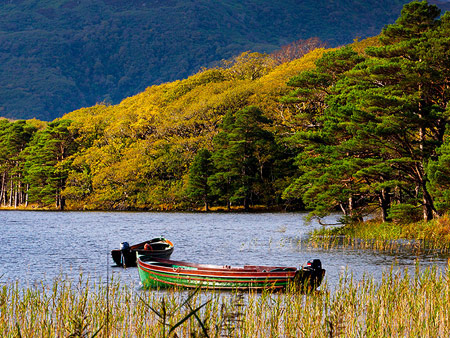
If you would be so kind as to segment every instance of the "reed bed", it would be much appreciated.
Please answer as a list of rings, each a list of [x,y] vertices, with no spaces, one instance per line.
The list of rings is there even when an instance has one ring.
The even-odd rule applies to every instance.
[[[351,275],[343,274],[337,286],[330,289],[325,282],[320,291],[309,294],[304,294],[288,291],[281,293],[257,293],[215,292],[168,290],[143,290],[127,287],[112,279],[106,283],[95,285],[81,279],[77,284],[57,279],[50,287],[45,285],[22,287],[17,283],[2,285],[0,293],[0,337],[7,337],[446,337],[450,336],[450,286],[448,268],[444,271],[431,268],[420,271],[418,267],[414,272],[396,272],[392,269],[384,274],[381,280],[376,281],[369,276],[355,282]]]
[[[417,255],[419,256],[424,254],[442,256],[446,256],[450,254],[450,249],[447,245],[443,246],[422,240],[412,239],[391,239],[389,240],[368,238],[370,239],[355,238],[347,236],[323,235],[321,236],[314,236],[310,237],[306,244],[308,247],[315,248],[319,248],[325,250],[339,249],[340,250],[365,250],[393,254],[406,253],[410,255]]]
[[[368,221],[361,223],[347,225],[339,227],[325,228],[314,231],[309,237],[308,244],[316,248],[331,249],[336,248],[367,249],[381,252],[396,253],[403,251],[407,251],[415,254],[429,254],[450,255],[450,216],[446,215],[429,222],[422,222],[405,224],[391,223],[383,223],[375,221]]]

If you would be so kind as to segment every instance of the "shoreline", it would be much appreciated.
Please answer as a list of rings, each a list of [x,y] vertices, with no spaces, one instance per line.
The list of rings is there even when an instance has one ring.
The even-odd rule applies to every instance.
[[[157,208],[153,209],[147,208],[119,208],[115,209],[87,208],[71,208],[69,207],[62,210],[56,208],[32,206],[24,207],[25,206],[13,207],[1,206],[0,211],[40,211],[63,212],[175,212],[198,213],[291,213],[289,212],[307,213],[307,210],[297,209],[288,209],[281,207],[272,207],[256,206],[246,210],[242,207],[239,206],[233,207],[229,210],[225,207],[212,207],[207,211],[202,208]]]

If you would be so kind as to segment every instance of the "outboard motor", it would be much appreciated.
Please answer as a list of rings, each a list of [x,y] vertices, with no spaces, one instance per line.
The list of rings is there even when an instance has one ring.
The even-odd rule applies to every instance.
[[[130,246],[128,242],[123,242],[121,243],[120,244],[120,250],[123,251],[129,250]]]
[[[304,266],[303,264],[302,269],[305,270],[313,270],[311,271],[320,270],[322,269],[322,265],[320,259],[313,259],[308,261],[307,262]]]
[[[122,242],[121,244],[120,242],[121,260],[121,266],[126,267],[127,263],[127,257],[129,256],[130,250],[130,246],[128,242]]]
[[[322,267],[320,259],[313,259],[308,261],[298,270],[296,272],[294,281],[301,289],[299,290],[307,292],[315,290],[319,287],[322,281],[326,271]]]

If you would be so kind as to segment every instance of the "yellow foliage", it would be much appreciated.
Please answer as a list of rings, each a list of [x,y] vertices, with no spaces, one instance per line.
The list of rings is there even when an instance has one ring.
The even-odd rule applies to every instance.
[[[73,164],[74,171],[68,181],[80,185],[79,172],[88,168],[91,176],[93,192],[83,202],[90,208],[103,205],[103,208],[119,208],[127,206],[134,208],[156,208],[179,204],[189,165],[199,148],[212,148],[212,140],[226,112],[239,110],[249,105],[258,105],[268,117],[276,121],[275,125],[281,125],[290,118],[288,110],[278,100],[290,90],[286,83],[292,77],[305,70],[313,68],[315,60],[321,57],[326,50],[318,48],[299,59],[276,66],[267,55],[255,53],[242,53],[228,69],[222,68],[205,69],[186,79],[149,87],[142,93],[125,99],[119,104],[114,106],[98,105],[69,113],[64,117],[74,121],[72,127],[78,131],[82,150],[75,156]],[[76,194],[81,190],[76,187],[67,187],[67,195]]]
[[[378,46],[376,47],[381,46],[378,35],[374,37],[370,37],[360,41],[359,40],[355,40],[350,46],[357,52],[363,55],[365,50],[367,47]]]

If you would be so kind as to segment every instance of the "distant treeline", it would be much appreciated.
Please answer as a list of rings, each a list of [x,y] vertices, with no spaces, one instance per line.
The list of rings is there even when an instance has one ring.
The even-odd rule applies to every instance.
[[[378,211],[383,220],[404,221],[429,220],[450,210],[450,137],[448,129],[450,115],[450,16],[448,12],[441,16],[438,8],[423,1],[405,5],[398,20],[384,29],[379,36],[333,50],[315,49],[299,59],[280,63],[279,57],[246,52],[223,66],[204,70],[185,80],[155,86],[114,106],[100,105],[75,111],[44,126],[37,121],[0,121],[0,141],[1,205],[14,207],[30,205],[62,209],[143,210],[165,210],[218,207],[227,208],[238,206],[247,209],[258,206],[291,209],[307,209],[320,216],[340,208],[349,222]]]

